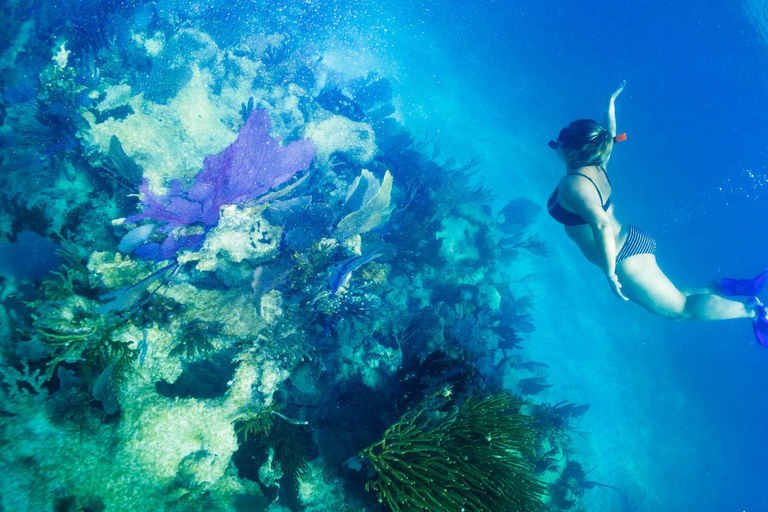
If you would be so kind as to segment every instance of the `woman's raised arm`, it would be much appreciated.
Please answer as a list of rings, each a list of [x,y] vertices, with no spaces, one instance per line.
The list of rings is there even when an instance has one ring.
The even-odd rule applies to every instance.
[[[607,106],[603,116],[603,125],[610,133],[612,137],[615,137],[617,133],[616,129],[615,108],[615,100],[623,90],[626,84],[626,79],[620,83],[618,88],[609,96]]]

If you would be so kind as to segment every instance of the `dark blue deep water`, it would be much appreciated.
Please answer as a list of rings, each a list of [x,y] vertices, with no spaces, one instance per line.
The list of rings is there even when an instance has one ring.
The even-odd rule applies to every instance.
[[[628,84],[616,103],[617,126],[628,140],[616,146],[608,168],[618,220],[640,226],[658,241],[658,265],[679,286],[706,286],[715,276],[752,277],[768,267],[768,6],[758,0],[683,2],[433,0],[376,2],[361,0],[147,1],[5,1],[2,12],[10,31],[0,39],[2,101],[0,227],[0,334],[3,338],[0,422],[0,467],[14,476],[1,485],[0,510],[119,510],[99,492],[112,488],[127,496],[145,484],[148,503],[171,503],[169,510],[388,510],[362,491],[367,474],[350,470],[350,459],[417,401],[473,369],[484,394],[506,388],[521,394],[524,362],[544,363],[533,375],[552,385],[525,397],[535,404],[591,404],[588,413],[570,419],[558,461],[579,460],[587,472],[577,501],[551,511],[768,511],[768,351],[755,343],[748,320],[674,323],[614,299],[600,272],[586,262],[554,222],[543,214],[526,229],[548,247],[547,257],[520,250],[503,280],[493,259],[480,249],[483,279],[467,284],[464,259],[446,257],[451,219],[493,226],[492,218],[449,209],[422,224],[403,213],[426,207],[431,186],[445,179],[432,163],[478,161],[476,180],[496,193],[486,204],[496,212],[512,199],[524,197],[542,206],[564,170],[546,143],[573,119],[600,118],[606,97],[624,79]],[[198,238],[158,260],[181,261],[161,271],[135,256],[114,256],[127,229],[112,220],[137,214],[141,165],[156,191],[180,178],[188,191],[206,156],[223,151],[249,116],[248,95],[272,116],[273,134],[290,142],[313,137],[305,125],[336,115],[372,124],[372,106],[391,105],[394,119],[424,158],[417,164],[397,152],[400,131],[375,133],[380,153],[366,158],[339,148],[340,160],[323,159],[319,148],[307,179],[293,196],[305,213],[295,219],[275,206],[269,219],[289,232],[266,255],[236,257],[226,236],[203,266]],[[352,211],[343,198],[362,168],[371,169],[377,184],[394,175],[392,218],[361,234],[362,251],[323,248],[312,241],[339,237],[338,219]],[[246,441],[233,425],[275,401],[280,406],[265,416],[300,434],[290,440],[312,464],[303,477],[273,487],[263,473],[268,443],[244,454]],[[486,283],[531,304],[516,311],[532,315],[514,326],[523,342],[510,353],[518,364],[502,370],[496,345],[479,350],[467,339],[505,323],[503,313],[483,310],[479,291]],[[89,335],[101,328],[134,349],[127,360],[84,352],[56,360],[60,372],[38,382],[22,374],[45,369],[62,353],[61,329]],[[406,352],[423,361],[440,348],[456,359],[424,381],[407,380]],[[62,263],[50,241],[65,247],[78,248],[63,257],[76,276],[73,287],[55,296],[44,276]],[[392,90],[369,105],[353,81],[372,73],[387,80]],[[209,236],[222,227],[189,214],[175,236]],[[177,405],[190,423],[210,413],[211,423],[156,438],[172,421]],[[256,368],[251,398],[240,404],[228,386],[248,379],[241,360]],[[390,323],[407,316],[418,328],[411,346],[399,345]],[[262,68],[242,87],[233,64],[237,57]],[[94,482],[104,467],[103,484],[73,484],[68,478],[80,457],[87,461],[81,481]],[[173,447],[180,460],[152,459],[152,441]],[[126,160],[116,157],[105,125],[121,135]],[[358,276],[386,268],[391,282],[374,285]],[[322,93],[335,84],[362,113]],[[72,53],[58,72],[50,59],[60,44]],[[184,113],[198,92],[215,107]],[[408,238],[410,222],[422,225],[421,246]],[[137,242],[162,243],[167,232],[157,229]],[[170,304],[147,292],[159,284],[167,287]],[[198,348],[172,349],[181,338],[197,340]],[[276,350],[295,335],[308,344]],[[235,497],[219,502],[226,477]],[[30,497],[38,481],[49,482],[37,501]],[[426,326],[431,319],[448,330],[438,336]],[[61,452],[60,466],[41,452]],[[108,292],[117,293],[121,306],[106,302]],[[475,249],[460,239],[454,253]],[[221,447],[233,462],[215,461]],[[238,309],[236,328],[224,325]],[[256,198],[228,202],[251,207]],[[208,80],[191,94],[185,86]],[[189,43],[196,53],[172,50]],[[270,232],[251,245],[269,243]]]

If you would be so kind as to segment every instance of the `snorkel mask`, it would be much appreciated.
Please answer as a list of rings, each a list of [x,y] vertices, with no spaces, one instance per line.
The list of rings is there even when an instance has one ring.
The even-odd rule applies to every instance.
[[[568,133],[567,128],[561,129],[561,131],[556,141],[552,140],[548,141],[548,145],[551,149],[556,150],[560,149],[564,147],[567,141]],[[613,137],[614,143],[625,141],[627,138],[626,133],[622,133]]]

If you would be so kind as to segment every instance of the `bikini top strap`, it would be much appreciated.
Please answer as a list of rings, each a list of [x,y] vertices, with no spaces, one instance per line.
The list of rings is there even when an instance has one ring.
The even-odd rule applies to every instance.
[[[581,176],[587,179],[592,183],[596,190],[599,196],[601,205],[604,205],[602,195],[598,187],[594,181],[588,176],[584,174],[575,172],[576,173],[570,173],[569,176]]]
[[[610,179],[604,166],[605,165],[600,165],[598,166],[597,166],[604,174],[607,180],[609,185],[610,185]]]

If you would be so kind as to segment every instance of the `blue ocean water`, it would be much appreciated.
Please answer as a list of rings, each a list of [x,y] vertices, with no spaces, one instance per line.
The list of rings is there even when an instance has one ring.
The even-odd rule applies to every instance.
[[[658,259],[663,270],[679,285],[704,285],[721,268],[724,275],[749,276],[762,272],[768,258],[766,209],[768,178],[764,121],[768,112],[764,31],[750,12],[764,9],[759,3],[711,2],[696,5],[665,2],[599,2],[579,3],[422,2],[416,7],[403,9],[428,36],[428,49],[418,49],[414,72],[433,77],[425,110],[441,119],[457,139],[470,132],[470,140],[452,142],[484,155],[491,180],[508,194],[520,193],[516,183],[534,183],[543,199],[560,172],[545,143],[573,118],[599,118],[605,97],[622,78],[629,83],[617,102],[618,130],[628,134],[628,142],[617,145],[610,167],[618,218],[649,230],[659,243]],[[664,475],[650,500],[656,510],[765,510],[768,506],[768,488],[764,481],[768,408],[764,393],[768,355],[753,342],[749,325],[743,321],[674,324],[609,303],[598,313],[581,298],[558,296],[557,308],[582,309],[587,322],[602,323],[606,315],[616,317],[613,334],[620,359],[632,360],[628,370],[649,396],[624,398],[646,401],[635,428],[655,431],[650,439],[637,433]],[[587,379],[603,370],[586,360],[582,369]],[[637,346],[645,338],[662,350],[648,352]],[[666,378],[660,378],[658,356],[666,358]],[[583,277],[599,287],[601,278],[586,271]],[[628,335],[626,322],[635,324],[640,336]],[[552,346],[566,358],[572,346]],[[451,114],[442,118],[440,106],[448,102]],[[595,387],[613,385],[597,375]],[[554,282],[546,293],[559,293]],[[675,444],[686,443],[686,449],[678,451]],[[437,53],[438,60],[420,54]]]
[[[715,1],[692,6],[667,2],[518,2],[444,0],[382,3],[340,0],[335,2],[256,2],[265,15],[289,12],[292,27],[312,44],[326,66],[350,79],[373,71],[391,80],[398,117],[416,137],[434,137],[435,158],[479,159],[480,178],[497,192],[496,208],[513,198],[526,197],[541,205],[563,172],[561,165],[546,144],[572,119],[600,116],[605,98],[622,79],[628,84],[617,103],[618,129],[629,137],[616,148],[609,167],[618,219],[638,225],[657,238],[659,264],[676,284],[706,285],[718,271],[736,277],[750,277],[768,267],[768,241],[764,235],[768,179],[766,152],[768,25],[762,25],[760,2],[742,3]],[[537,302],[533,318],[537,328],[523,343],[524,357],[549,364],[549,388],[540,398],[554,404],[563,400],[592,404],[588,415],[574,420],[574,457],[583,461],[591,479],[619,490],[598,486],[587,491],[579,504],[585,510],[744,510],[768,510],[768,487],[763,476],[768,468],[768,401],[764,395],[768,353],[754,342],[747,320],[704,324],[670,322],[613,299],[598,272],[583,261],[557,225],[542,216],[533,227],[550,248],[549,258],[522,259],[518,266],[536,277],[514,288],[528,288]],[[69,39],[72,46],[103,45],[116,34],[115,46],[129,46],[137,29],[154,30],[150,8],[170,12],[194,27],[209,31],[220,46],[237,45],[248,3],[160,2],[154,4],[93,1],[87,7],[75,1],[34,7],[52,33],[72,25],[96,28]],[[7,103],[25,102],[33,95],[21,73],[13,76],[20,83],[4,84]],[[133,16],[130,26],[100,14],[88,23],[89,7]],[[50,56],[25,55],[16,62],[32,69]]]

